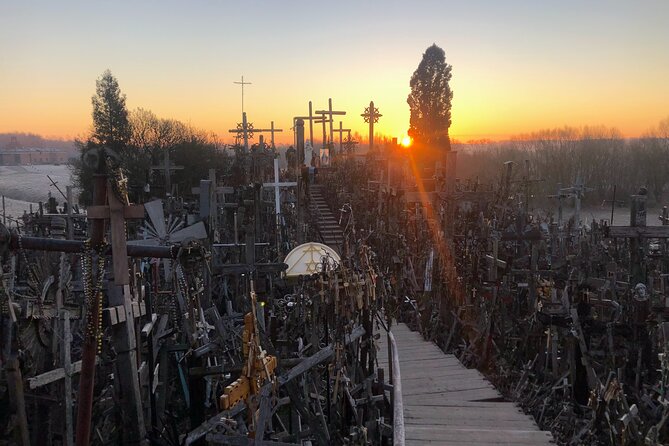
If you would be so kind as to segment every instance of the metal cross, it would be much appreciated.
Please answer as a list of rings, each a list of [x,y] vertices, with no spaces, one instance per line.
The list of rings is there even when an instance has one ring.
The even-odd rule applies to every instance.
[[[249,82],[245,82],[243,76],[241,76],[241,82],[238,82],[236,81],[232,83],[236,84],[241,85],[241,99],[242,109],[242,113],[244,113],[244,88],[245,87],[243,86],[253,84]]]
[[[379,112],[378,108],[374,107],[374,102],[370,101],[369,107],[365,107],[365,112],[360,115],[364,118],[365,122],[369,123],[369,148],[370,152],[373,148],[374,128],[374,123],[377,123],[380,117],[383,117]]]

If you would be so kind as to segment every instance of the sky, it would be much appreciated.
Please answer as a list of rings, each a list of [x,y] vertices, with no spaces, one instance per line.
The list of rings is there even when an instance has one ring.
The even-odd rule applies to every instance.
[[[335,121],[366,136],[368,128],[360,115],[372,99],[382,115],[375,129],[380,135],[402,138],[409,127],[409,81],[426,48],[434,43],[445,50],[447,62],[453,66],[451,86],[454,93],[450,135],[457,140],[485,139],[502,140],[512,135],[563,126],[603,125],[617,128],[627,137],[639,136],[669,114],[669,0],[618,0],[500,0],[310,1],[136,0],[60,1],[0,0],[0,132],[20,131],[65,138],[83,136],[91,125],[91,102],[96,80],[106,68],[116,75],[130,110],[140,107],[217,134],[224,142],[233,142],[228,130],[241,121],[241,90],[234,82],[245,78],[245,111],[256,128],[267,128],[272,120],[282,131],[276,142],[292,142],[292,117],[307,114],[310,99],[315,110],[326,108],[331,97],[334,109],[348,112]]]

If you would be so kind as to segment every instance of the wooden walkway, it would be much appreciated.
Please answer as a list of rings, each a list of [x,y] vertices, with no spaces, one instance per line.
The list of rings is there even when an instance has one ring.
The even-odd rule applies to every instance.
[[[323,195],[323,185],[317,184],[312,184],[309,186],[310,208],[310,212],[316,217],[316,224],[323,243],[329,246],[339,253],[343,240],[343,233],[341,228],[338,223],[337,219],[328,206]]]
[[[454,355],[443,353],[435,344],[425,341],[420,334],[410,331],[406,325],[400,324],[392,327],[399,353],[406,438],[406,445],[549,445],[554,443],[550,432],[539,430],[533,419],[512,402],[506,402],[478,370],[465,368]],[[379,366],[385,369],[388,376],[388,351],[386,333],[381,329],[379,359]]]

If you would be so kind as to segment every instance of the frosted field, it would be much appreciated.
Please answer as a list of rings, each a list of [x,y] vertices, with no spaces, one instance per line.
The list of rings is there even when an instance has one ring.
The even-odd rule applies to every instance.
[[[39,202],[46,202],[50,192],[56,199],[60,205],[64,200],[56,188],[52,185],[47,177],[48,174],[65,194],[65,187],[70,184],[70,171],[67,165],[33,165],[31,166],[0,166],[0,195],[4,195],[6,212],[8,216],[17,217],[23,214],[23,210],[29,210],[30,204],[34,204],[32,209],[37,210]]]

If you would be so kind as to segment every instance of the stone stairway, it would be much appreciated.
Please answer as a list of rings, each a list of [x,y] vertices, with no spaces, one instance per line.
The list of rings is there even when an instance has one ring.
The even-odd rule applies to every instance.
[[[316,221],[317,228],[323,243],[329,246],[339,253],[343,242],[343,232],[336,217],[329,208],[325,200],[323,193],[323,185],[313,184],[309,186],[309,211]]]

